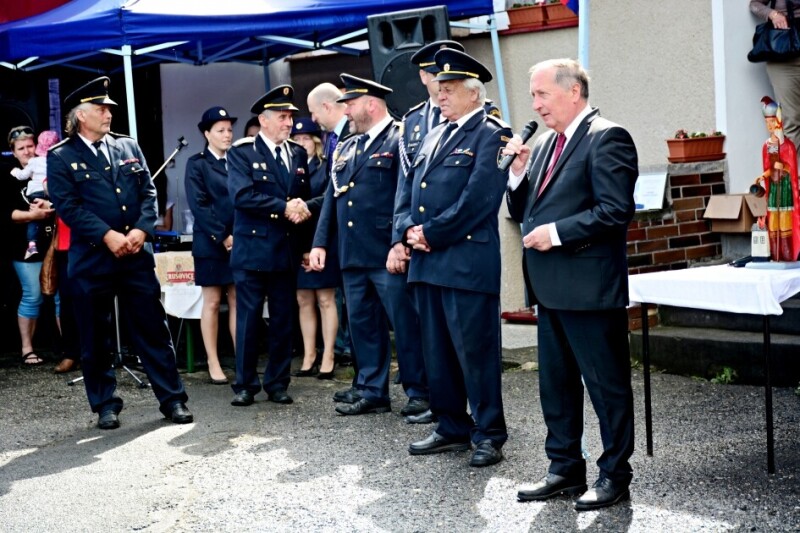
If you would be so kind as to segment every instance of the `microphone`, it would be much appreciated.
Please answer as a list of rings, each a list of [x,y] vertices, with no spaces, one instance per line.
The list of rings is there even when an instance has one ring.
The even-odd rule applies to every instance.
[[[523,129],[520,136],[524,145],[532,136],[538,128],[538,123],[533,120],[531,120]],[[498,169],[504,172],[506,172],[518,154],[510,154],[503,157],[503,158],[498,165]]]

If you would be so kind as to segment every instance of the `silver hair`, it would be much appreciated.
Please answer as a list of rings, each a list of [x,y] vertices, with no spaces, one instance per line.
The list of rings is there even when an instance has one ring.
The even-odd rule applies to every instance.
[[[579,83],[581,98],[588,101],[589,95],[589,83],[590,79],[587,73],[578,61],[568,58],[552,59],[543,61],[536,64],[530,69],[529,74],[531,75],[540,70],[551,68],[555,68],[555,82],[565,90],[569,90],[575,83]]]
[[[463,85],[466,89],[471,90],[477,91],[479,99],[478,100],[481,105],[483,105],[483,103],[486,99],[486,89],[484,84],[479,80],[475,78],[468,78],[464,80]]]
[[[69,111],[66,120],[65,127],[65,131],[68,137],[72,137],[78,133],[79,119],[78,121],[77,112],[80,110],[88,110],[92,104],[89,103],[82,103]]]

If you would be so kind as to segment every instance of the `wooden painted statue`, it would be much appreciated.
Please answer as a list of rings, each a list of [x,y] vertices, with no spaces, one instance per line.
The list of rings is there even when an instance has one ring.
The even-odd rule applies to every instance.
[[[762,156],[764,172],[758,180],[766,191],[767,205],[766,223],[769,236],[771,260],[776,261],[796,261],[800,252],[800,198],[798,191],[797,152],[794,143],[783,134],[781,111],[780,105],[767,96],[762,100],[762,109],[769,135],[762,148]]]

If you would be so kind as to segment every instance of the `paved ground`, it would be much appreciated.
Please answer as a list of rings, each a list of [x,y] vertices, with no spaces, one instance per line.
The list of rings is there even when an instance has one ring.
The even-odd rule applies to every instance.
[[[540,478],[548,466],[542,449],[545,431],[538,402],[538,376],[535,371],[516,369],[504,373],[504,397],[511,438],[504,449],[506,461],[483,470],[468,467],[469,452],[414,458],[407,454],[407,443],[427,435],[431,427],[408,426],[398,413],[345,418],[334,414],[331,394],[348,384],[346,368],[337,382],[324,382],[311,378],[295,379],[290,388],[295,405],[281,406],[266,402],[263,394],[251,408],[231,408],[229,387],[206,384],[204,371],[184,376],[197,422],[180,427],[161,420],[151,391],[136,389],[129,378],[120,377],[120,392],[126,402],[119,430],[104,432],[96,429],[81,387],[68,387],[46,367],[19,369],[15,359],[0,357],[0,531],[365,531],[427,532],[432,531],[553,531],[797,531],[800,527],[800,400],[791,389],[775,389],[777,474],[767,476],[762,388],[718,385],[677,376],[654,375],[655,457],[645,456],[641,371],[635,370],[633,380],[637,412],[637,448],[633,460],[635,475],[630,504],[578,515],[566,498],[545,503],[517,503],[515,497],[517,485]],[[516,326],[503,330],[508,359],[531,366],[533,326]],[[596,422],[589,415],[586,433],[587,450],[595,457],[601,452]],[[403,404],[401,387],[391,386],[396,410]]]

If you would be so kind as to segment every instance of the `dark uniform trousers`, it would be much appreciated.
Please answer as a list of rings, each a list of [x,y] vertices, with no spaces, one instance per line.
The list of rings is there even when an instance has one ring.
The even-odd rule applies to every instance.
[[[392,322],[395,332],[395,343],[404,389],[409,398],[428,398],[424,367],[420,364],[422,351],[419,335],[419,322],[407,291],[405,275],[392,275],[384,268],[351,268],[343,270],[345,299],[353,303],[347,307],[350,331],[358,361],[358,375],[355,384],[362,392],[363,397],[381,403],[389,402],[388,383],[391,350],[388,323]]]
[[[140,358],[160,405],[160,411],[167,415],[175,402],[187,402],[187,397],[176,366],[175,353],[167,323],[166,315],[160,300],[160,286],[153,270],[131,271],[73,279],[75,311],[81,340],[81,362],[87,395],[92,411],[99,414],[110,409],[118,413],[123,407],[123,400],[115,395],[116,379],[112,356],[107,345],[109,327],[108,318],[114,312],[114,295],[118,296],[121,325],[129,335],[137,354]]]
[[[436,432],[447,438],[458,440],[470,439],[475,443],[489,438],[498,448],[504,444],[508,437],[504,416],[500,380],[502,370],[500,357],[501,349],[499,314],[500,310],[498,295],[445,287],[424,283],[412,283],[412,289],[420,320],[426,326],[421,330],[425,355],[425,366],[429,382],[437,385],[436,394],[431,394],[430,402],[431,410],[440,418]],[[470,416],[464,409],[469,397]],[[499,332],[488,336],[487,332]]]
[[[234,269],[233,274],[237,295],[236,339],[237,345],[237,354],[243,359],[236,366],[236,379],[232,387],[236,393],[245,390],[255,395],[262,387],[257,371],[259,322],[262,321],[264,298],[267,297],[269,320],[268,352],[269,356],[263,375],[263,389],[268,393],[289,388],[290,375],[293,315],[289,312],[295,299],[296,271],[282,271],[264,272],[242,269]]]

